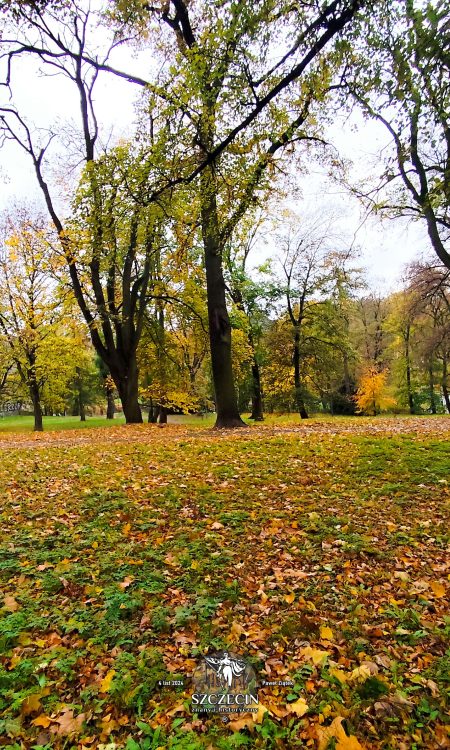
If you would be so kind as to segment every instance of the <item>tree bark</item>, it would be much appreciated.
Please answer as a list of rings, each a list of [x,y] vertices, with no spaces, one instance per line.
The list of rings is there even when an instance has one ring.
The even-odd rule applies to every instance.
[[[430,407],[432,415],[437,413],[434,389],[434,382],[433,369],[432,364],[429,368],[429,379]]]
[[[116,367],[112,365],[110,369],[112,377],[117,388],[122,405],[125,418],[127,424],[138,423],[142,423],[142,413],[138,401],[138,368],[135,354],[128,359],[128,367]]]
[[[226,304],[225,285],[222,263],[222,254],[216,196],[216,188],[213,167],[208,167],[201,173],[201,217],[207,287],[207,302],[212,370],[217,415],[215,428],[229,428],[244,427],[245,424],[240,417],[232,369],[231,334],[231,326]]]
[[[408,324],[406,328],[405,335],[405,350],[406,370],[407,392],[409,411],[412,416],[415,412],[414,403],[412,391],[411,380],[410,348],[410,325]]]
[[[41,405],[40,401],[40,397],[39,388],[35,378],[30,379],[30,395],[32,402],[33,406],[34,422],[34,431],[43,431],[43,414]]]
[[[106,389],[107,401],[107,405],[106,420],[113,420],[115,412],[115,404],[114,400],[113,389],[107,386]]]
[[[253,362],[251,367],[252,373],[252,386],[253,390],[252,399],[252,411],[250,417],[250,419],[257,421],[264,421],[262,396],[260,376],[259,365],[254,354]]]
[[[297,327],[294,336],[294,346],[293,355],[294,373],[295,395],[297,409],[302,420],[310,417],[309,416],[305,406],[302,390],[302,386],[300,372],[300,333]]]
[[[167,410],[165,406],[161,405],[160,405],[159,409],[158,422],[160,424],[167,424]]]
[[[442,390],[444,399],[448,413],[450,414],[450,396],[448,387],[447,382],[448,376],[447,365],[447,361],[445,356],[443,360],[442,377]]]

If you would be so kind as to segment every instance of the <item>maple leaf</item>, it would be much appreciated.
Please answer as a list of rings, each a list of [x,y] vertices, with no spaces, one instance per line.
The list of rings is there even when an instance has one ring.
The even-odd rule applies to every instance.
[[[320,629],[320,638],[323,640],[328,641],[332,641],[333,637],[333,632],[331,628],[327,626],[321,626]]]
[[[429,583],[435,597],[437,598],[441,598],[445,596],[445,588],[443,584],[439,582],[434,582],[434,581]]]
[[[356,737],[352,735],[348,736],[342,726],[343,718],[342,716],[335,717],[330,725],[326,727],[318,727],[316,729],[319,741],[318,750],[327,750],[331,740],[334,739],[338,741],[335,745],[335,750],[364,750],[363,746],[361,745]]]
[[[76,717],[74,717],[74,713],[72,709],[67,709],[58,717],[52,721],[60,725],[55,730],[57,735],[67,735],[79,733],[81,730],[83,722],[87,714],[81,713]]]
[[[31,721],[31,724],[35,726],[39,726],[45,728],[46,728],[52,723],[52,719],[46,715],[44,714],[40,714],[40,715]]]
[[[21,706],[21,712],[23,716],[26,716],[33,713],[37,712],[41,707],[41,703],[42,691],[28,696],[23,702]]]
[[[116,673],[117,672],[113,669],[109,671],[108,672],[105,677],[101,680],[100,687],[100,691],[103,692],[107,692],[110,690],[113,679]]]
[[[303,698],[299,698],[297,701],[287,704],[287,708],[288,708],[290,713],[295,713],[299,717],[303,716],[308,710],[308,705]]]
[[[330,654],[326,651],[314,648],[308,646],[301,649],[300,653],[304,658],[312,661],[314,665],[318,666],[323,664],[329,655]]]

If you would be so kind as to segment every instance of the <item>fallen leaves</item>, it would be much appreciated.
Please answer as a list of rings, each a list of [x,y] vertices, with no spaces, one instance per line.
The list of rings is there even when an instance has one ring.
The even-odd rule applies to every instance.
[[[443,747],[446,595],[450,570],[443,543],[449,526],[444,503],[450,490],[427,478],[425,487],[417,488],[430,462],[430,440],[439,454],[435,472],[445,474],[449,432],[439,440],[428,426],[426,440],[420,434],[406,437],[407,451],[398,450],[404,438],[396,436],[397,422],[372,421],[343,422],[301,429],[264,429],[231,436],[168,428],[160,433],[145,426],[91,436],[86,444],[46,438],[39,445],[39,463],[26,444],[14,454],[5,455],[0,474],[5,503],[0,512],[2,554],[8,565],[0,573],[4,595],[0,608],[8,636],[2,661],[8,705],[1,717],[22,746],[74,744],[73,736],[83,748],[125,747],[130,736],[137,742],[158,730],[160,748],[185,731],[186,742],[215,745],[235,730],[259,740],[263,749],[269,735],[288,747],[292,735],[312,750],[327,742],[338,750],[379,750],[413,742],[430,750]],[[226,727],[215,718],[189,714],[189,679],[203,650],[213,649],[215,642],[262,665],[260,677],[276,684],[261,689],[259,714],[234,715]],[[169,675],[185,678],[184,687],[158,689],[155,684]],[[14,704],[11,690],[24,693]],[[408,715],[408,737],[402,719]],[[408,422],[415,431],[421,421]]]
[[[356,737],[352,735],[348,736],[342,726],[343,718],[342,716],[335,717],[330,725],[326,727],[317,727],[318,745],[318,750],[327,750],[331,741],[336,739],[335,750],[365,750]]]

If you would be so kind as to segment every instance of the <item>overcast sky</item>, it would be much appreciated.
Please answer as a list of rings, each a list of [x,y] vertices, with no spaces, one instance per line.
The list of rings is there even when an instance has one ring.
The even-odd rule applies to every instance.
[[[401,220],[379,220],[371,218],[362,223],[361,205],[345,189],[329,179],[318,163],[309,165],[309,174],[299,180],[303,199],[292,204],[299,214],[324,210],[340,216],[340,228],[348,239],[361,249],[361,265],[367,267],[367,280],[374,289],[382,291],[395,288],[399,284],[405,263],[429,250],[427,235],[422,226]],[[27,122],[43,129],[54,126],[56,122],[65,124],[71,164],[75,160],[74,147],[76,140],[70,136],[74,125],[78,121],[78,95],[73,84],[57,75],[51,78],[40,76],[36,60],[29,59],[16,63],[14,78],[14,101],[21,112],[26,113]],[[361,179],[372,170],[380,150],[388,141],[383,127],[373,122],[366,123],[359,117],[354,117],[349,121],[338,121],[327,130],[327,139],[337,147],[341,155],[352,160],[354,164],[353,175]],[[112,142],[121,136],[125,137],[133,131],[134,111],[133,103],[138,93],[137,87],[106,74],[100,74],[96,89],[96,109],[101,121],[103,138]],[[13,198],[41,201],[34,172],[29,161],[15,144],[9,143],[1,150],[0,205],[7,206]],[[113,62],[117,67],[142,74],[143,56],[133,58],[128,51],[119,50]],[[50,159],[46,169],[64,179],[68,160],[61,156],[55,160]],[[274,251],[269,242],[263,250],[256,251],[261,257]],[[2,96],[4,104],[7,98],[5,89]]]

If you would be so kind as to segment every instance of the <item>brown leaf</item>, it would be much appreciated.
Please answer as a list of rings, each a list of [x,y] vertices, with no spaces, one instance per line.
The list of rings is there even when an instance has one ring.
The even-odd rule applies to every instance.
[[[4,606],[8,611],[13,612],[17,611],[18,610],[20,605],[18,603],[12,595],[5,595],[4,600]]]
[[[75,717],[74,718],[73,710],[67,709],[58,717],[54,719],[55,723],[59,724],[59,728],[55,728],[58,735],[67,735],[79,733],[81,730],[84,719],[85,721],[86,714],[82,713]]]

